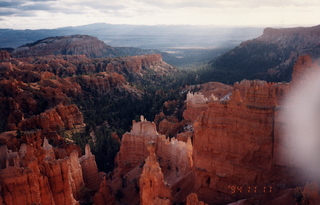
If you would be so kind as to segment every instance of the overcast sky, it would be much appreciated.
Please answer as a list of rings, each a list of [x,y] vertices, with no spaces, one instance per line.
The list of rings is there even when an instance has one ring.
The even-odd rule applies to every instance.
[[[319,24],[320,18],[320,0],[210,0],[90,0],[0,0],[0,28],[27,29],[52,28],[83,25],[102,22],[114,24],[142,24],[146,25],[165,24],[217,25],[248,26],[307,26]]]

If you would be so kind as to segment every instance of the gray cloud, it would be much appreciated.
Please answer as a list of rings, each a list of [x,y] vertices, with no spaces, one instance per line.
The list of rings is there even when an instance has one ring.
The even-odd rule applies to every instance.
[[[127,8],[128,7],[122,4],[116,3],[111,3],[98,1],[94,1],[89,3],[87,2],[83,2],[75,3],[71,4],[74,5],[84,7],[89,7],[94,9],[103,10],[119,10]]]
[[[248,8],[269,7],[274,7],[297,6],[295,7],[304,6],[311,6],[320,4],[315,0],[311,0],[302,2],[295,0],[263,0],[259,1],[255,0],[231,0],[227,1],[221,0],[187,0],[183,1],[179,0],[174,0],[170,1],[166,0],[162,1],[142,0],[137,0],[139,2],[159,7],[164,8],[177,8],[175,9],[188,7],[197,8],[226,8],[224,9],[231,8],[237,8],[244,7]]]
[[[112,1],[83,1],[71,2],[59,0],[10,0],[12,1],[5,0],[0,2],[0,10],[1,8],[0,16],[8,16],[19,15],[26,11],[43,11],[55,13],[76,14],[80,14],[86,11],[78,8],[90,8],[98,12],[107,13],[113,15],[129,15],[128,10],[134,13],[147,12],[147,13],[152,12],[156,8],[160,10],[171,9],[194,8],[206,8],[225,9],[245,7],[252,8],[256,8],[266,6],[272,7],[295,6],[299,6],[308,4],[311,5],[316,3],[316,1],[303,2],[290,0],[264,0],[260,1],[254,0],[231,0],[227,1],[221,0],[164,0],[160,1],[148,0],[134,0],[129,2],[125,0]],[[5,10],[11,8],[15,9],[16,13],[11,10]]]
[[[16,13],[15,11],[7,10],[0,10],[0,16],[8,16],[12,15]]]
[[[269,22],[279,22],[283,15],[282,11],[291,16],[289,22],[299,22],[300,18],[294,19],[297,12],[308,14],[316,10],[313,8],[319,8],[319,4],[318,0],[307,0],[303,2],[300,0],[263,0],[259,1],[255,0],[116,0],[95,0],[91,1],[85,0],[76,0],[72,1],[66,0],[0,0],[0,18],[8,20],[9,27],[15,26],[22,27],[19,23],[19,18],[14,17],[24,17],[37,16],[37,18],[33,18],[34,23],[33,26],[49,20],[55,19],[52,25],[65,25],[75,23],[79,24],[86,23],[108,21],[114,23],[137,23],[135,22],[150,24],[178,24],[186,21],[192,24],[231,24],[230,22],[238,24],[253,22],[261,22],[261,24],[272,24]],[[311,17],[307,20],[304,18],[303,22],[313,21]],[[269,18],[264,17],[270,13],[274,15]],[[26,22],[31,18],[23,18]],[[256,19],[250,17],[254,15]],[[263,17],[261,13],[265,13]]]
[[[0,8],[6,7],[10,7],[10,8],[14,7],[19,6],[22,4],[21,1],[17,2],[18,1],[15,1],[11,2],[13,1],[8,2],[6,1],[2,1],[4,2],[0,2]]]
[[[6,1],[0,2],[0,16],[35,16],[34,11],[43,11],[55,13],[61,12],[62,13],[72,14],[79,13],[83,13],[66,6],[65,7],[63,3],[54,4],[54,2],[58,2],[60,0],[15,0],[11,1]]]
[[[42,3],[36,3],[38,4],[24,5],[19,7],[20,10],[27,11],[51,11],[55,9],[51,6],[53,5]]]

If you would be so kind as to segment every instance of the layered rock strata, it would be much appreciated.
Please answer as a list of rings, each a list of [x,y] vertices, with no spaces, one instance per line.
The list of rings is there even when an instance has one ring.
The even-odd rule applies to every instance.
[[[0,204],[6,204],[10,205],[21,204],[31,204],[66,205],[79,204],[79,201],[84,197],[81,191],[86,187],[94,189],[98,182],[98,187],[95,191],[99,189],[100,182],[93,180],[94,187],[86,181],[97,175],[87,170],[97,170],[95,163],[86,163],[86,161],[92,161],[92,155],[89,149],[86,153],[80,160],[77,148],[71,148],[70,153],[67,157],[62,158],[58,158],[52,145],[50,145],[45,137],[42,141],[40,132],[28,132],[21,136],[22,144],[19,145],[19,151],[12,151],[8,149],[7,145],[1,145],[0,150],[1,155],[0,162],[1,167],[0,174],[0,184],[1,188],[0,199]],[[7,137],[2,134],[1,137]]]
[[[84,181],[86,185],[87,188],[93,191],[98,191],[100,187],[100,183],[102,182],[102,173],[99,173],[96,163],[95,158],[95,156],[91,153],[90,146],[87,144],[85,147],[85,155],[84,155],[79,159],[84,177]]]
[[[18,125],[19,130],[41,129],[49,132],[52,131],[58,131],[64,129],[70,129],[74,127],[76,125],[83,125],[83,116],[76,105],[72,105],[66,106],[60,104],[53,109],[48,110],[43,113],[39,115],[35,115],[27,119],[23,119]]]
[[[147,142],[152,141],[156,142],[155,149],[155,154],[159,163],[161,170],[164,176],[164,180],[169,188],[172,192],[172,200],[178,202],[185,200],[185,192],[191,192],[193,184],[192,163],[192,147],[190,139],[187,143],[175,139],[167,140],[165,136],[157,133],[155,124],[147,121],[141,116],[141,122],[133,122],[133,126],[131,132],[123,135],[121,147],[116,159],[117,167],[114,171],[109,183],[113,190],[114,195],[122,196],[121,201],[124,203],[138,204],[141,199],[139,197],[139,191],[142,187],[139,187],[139,178],[143,170],[144,163],[149,154],[146,145]],[[160,171],[160,170],[160,169],[154,169]]]
[[[296,182],[288,177],[291,173],[286,170],[279,167],[279,165],[289,167],[289,164],[277,164],[279,155],[278,149],[282,149],[278,143],[280,137],[275,132],[276,122],[275,117],[279,111],[283,96],[288,91],[288,85],[282,84],[267,83],[263,81],[243,81],[234,85],[232,93],[228,96],[219,100],[214,98],[208,99],[200,94],[188,94],[187,107],[184,116],[189,119],[198,119],[194,121],[193,152],[195,179],[195,191],[198,195],[200,199],[208,203],[228,203],[235,199],[243,197],[250,197],[249,189],[259,187],[263,189],[258,191],[262,193],[266,187],[276,189],[278,184],[284,183],[293,185]],[[191,113],[202,113],[198,116]]]
[[[155,153],[156,145],[154,141],[147,142],[147,148],[150,154],[145,161],[143,168],[142,173],[139,180],[140,188],[140,205],[153,205],[159,204],[166,205],[170,205],[171,199],[171,190],[166,185],[164,181],[164,177],[158,162],[157,161]]]

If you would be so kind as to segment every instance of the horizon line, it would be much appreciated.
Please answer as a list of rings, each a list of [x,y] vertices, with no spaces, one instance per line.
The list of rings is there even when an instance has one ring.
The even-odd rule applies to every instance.
[[[283,25],[285,24],[265,25],[226,25],[206,24],[126,24],[116,23],[116,24],[104,22],[97,22],[95,23],[79,25],[71,26],[73,25],[51,28],[39,28],[35,29],[21,28],[0,28],[0,29],[21,30],[53,30],[57,29],[70,28],[83,27],[98,24],[112,25],[133,26],[151,26],[149,27],[156,26],[180,26],[201,27],[215,27],[220,28],[218,27],[231,28],[246,28],[250,27],[255,28],[265,28],[269,27],[274,28],[284,28],[305,27],[311,27],[315,26],[320,25],[320,24],[315,25],[313,24],[289,24]]]

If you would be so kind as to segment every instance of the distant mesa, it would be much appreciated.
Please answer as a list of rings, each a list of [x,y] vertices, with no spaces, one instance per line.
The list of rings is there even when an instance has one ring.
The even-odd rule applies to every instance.
[[[89,58],[101,58],[107,56],[114,56],[116,55],[112,47],[107,45],[102,41],[95,37],[90,36],[86,35],[73,35],[71,36],[51,37],[47,38],[28,44],[19,47],[12,52],[12,56],[16,58],[29,57],[41,56],[52,55],[85,55]]]
[[[69,36],[64,36],[50,37],[43,39],[30,43],[23,45],[15,49],[14,51],[10,50],[12,57],[16,58],[37,57],[41,56],[58,55],[85,55],[86,57],[91,59],[96,58],[101,58],[112,57],[110,58],[133,56],[151,54],[160,54],[167,59],[171,59],[170,55],[164,52],[157,50],[147,49],[143,49],[132,47],[112,47],[106,44],[102,41],[95,37],[87,35],[71,35]]]

